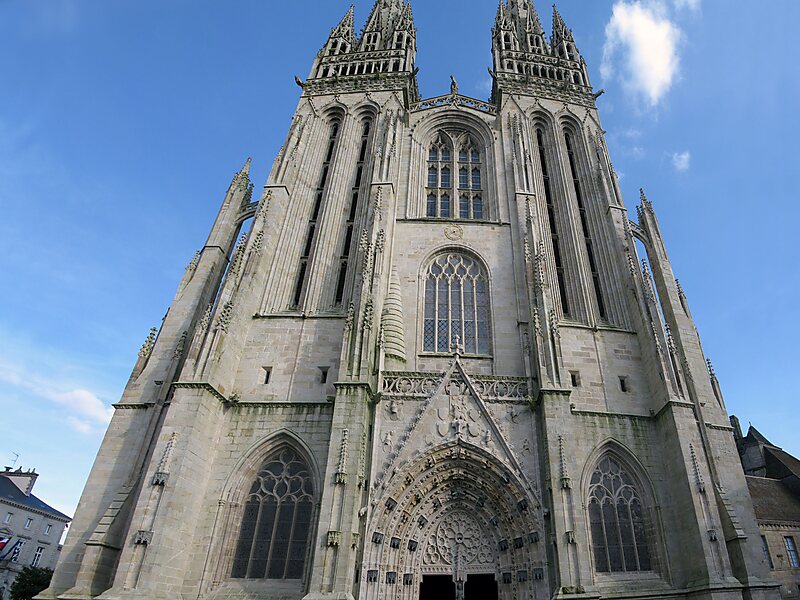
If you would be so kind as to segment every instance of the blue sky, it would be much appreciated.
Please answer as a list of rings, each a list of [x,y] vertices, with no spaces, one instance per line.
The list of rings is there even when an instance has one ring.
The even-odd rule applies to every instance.
[[[290,2],[187,0],[50,0],[43,2],[0,0],[0,241],[0,270],[6,283],[0,298],[0,459],[9,465],[16,451],[24,468],[35,467],[42,474],[36,493],[71,515],[102,437],[112,403],[119,399],[147,330],[161,321],[187,262],[203,242],[232,174],[252,155],[254,181],[263,185],[300,95],[293,76],[306,77],[314,55],[349,5],[349,0]],[[707,354],[712,358],[730,411],[753,423],[776,444],[800,455],[795,377],[798,361],[798,206],[794,177],[798,157],[797,76],[799,3],[794,0],[734,3],[726,0],[560,0],[559,7],[589,65],[593,85],[607,91],[598,104],[629,209],[638,203],[638,187],[644,186],[657,211],[674,267],[687,293]],[[452,72],[464,94],[486,98],[495,1],[415,0],[421,91],[426,98],[448,92]],[[365,19],[372,0],[361,0],[355,9],[359,28]],[[536,3],[546,29],[550,30],[550,2]]]

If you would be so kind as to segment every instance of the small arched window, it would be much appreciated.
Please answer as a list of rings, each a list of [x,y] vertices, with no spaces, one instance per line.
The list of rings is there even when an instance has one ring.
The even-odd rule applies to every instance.
[[[310,540],[314,493],[312,477],[305,461],[290,447],[283,447],[267,460],[258,473],[246,501],[231,573],[231,578],[262,579],[300,579],[304,576],[306,557]]]
[[[488,280],[485,270],[476,259],[463,254],[449,253],[437,256],[429,266],[425,280],[423,342],[424,352],[449,353],[458,346],[465,354],[490,355],[490,318]]]
[[[588,509],[595,566],[596,572],[603,573],[650,571],[652,567],[648,542],[648,530],[642,500],[634,480],[612,456],[606,455],[601,459],[592,475],[589,488]]]

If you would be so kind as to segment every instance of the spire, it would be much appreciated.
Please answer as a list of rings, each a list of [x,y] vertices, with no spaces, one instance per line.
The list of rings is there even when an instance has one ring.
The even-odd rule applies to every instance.
[[[356,39],[354,25],[354,6],[352,3],[347,12],[336,27],[332,28],[329,40],[338,39],[342,39],[346,41],[351,45],[355,43]]]
[[[242,175],[250,176],[249,175],[251,166],[252,158],[253,157],[248,157],[245,164],[240,173]]]
[[[413,14],[410,2],[407,2],[403,7],[403,8],[396,26],[396,30],[401,31],[408,31],[413,33],[415,29]]]
[[[574,38],[570,29],[568,29],[555,4],[553,6],[553,20],[551,44],[554,46],[561,41],[565,41],[574,42]]]
[[[520,34],[525,33],[544,34],[543,28],[536,10],[531,0],[509,0],[507,9],[515,20]]]
[[[544,31],[538,14],[531,0],[525,0],[527,7],[527,18],[526,31],[543,35]]]
[[[499,2],[497,14],[496,19],[496,30],[499,31],[505,30],[509,30],[513,28],[508,8],[504,2],[504,0],[500,0]]]

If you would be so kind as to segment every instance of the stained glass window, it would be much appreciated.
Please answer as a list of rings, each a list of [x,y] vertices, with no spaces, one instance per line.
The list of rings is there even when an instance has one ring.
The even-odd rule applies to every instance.
[[[440,255],[434,259],[429,267],[425,283],[424,318],[424,351],[446,353],[453,351],[458,342],[463,353],[490,355],[490,317],[488,290],[488,279],[484,270],[478,261],[466,255],[450,253]]]
[[[648,571],[652,570],[646,522],[642,501],[634,481],[615,459],[606,455],[599,463],[592,476],[589,489],[588,508],[593,551],[596,571],[603,573]]]
[[[251,487],[245,506],[231,574],[232,578],[251,579],[302,579],[305,569],[305,564],[310,535],[314,493],[312,479],[307,465],[294,450],[285,447],[269,458],[262,467]]]

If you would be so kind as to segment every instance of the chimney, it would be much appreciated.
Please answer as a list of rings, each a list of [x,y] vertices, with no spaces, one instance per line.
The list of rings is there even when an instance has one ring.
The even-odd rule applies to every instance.
[[[739,419],[734,415],[730,415],[730,423],[734,430],[734,438],[737,443],[741,441],[743,437],[742,431]]]

